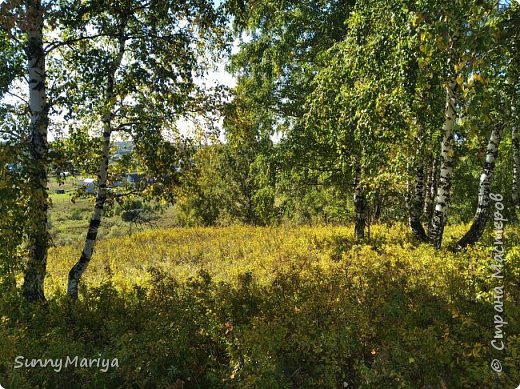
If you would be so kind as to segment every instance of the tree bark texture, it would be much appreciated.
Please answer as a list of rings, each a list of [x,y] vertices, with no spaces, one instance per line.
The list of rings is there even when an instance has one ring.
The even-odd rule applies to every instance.
[[[497,125],[492,131],[487,146],[485,160],[480,178],[477,209],[471,227],[463,237],[456,243],[456,250],[462,250],[467,246],[473,244],[479,240],[483,233],[489,218],[490,206],[490,189],[497,157],[500,142],[502,138],[503,130],[503,125]]]
[[[413,166],[414,172],[414,187],[412,197],[408,204],[409,212],[409,223],[413,236],[417,239],[423,242],[427,242],[428,240],[427,236],[421,221],[421,215],[423,210],[425,194],[424,166],[421,153],[422,146],[424,135],[424,129],[420,126],[418,130],[417,139],[417,150]]]
[[[47,169],[48,147],[47,135],[48,123],[48,108],[46,99],[45,78],[46,74],[45,59],[45,53],[43,47],[43,35],[44,13],[40,0],[30,0],[26,2],[27,22],[27,36],[28,40],[26,50],[28,81],[30,123],[29,154],[30,159],[28,165],[30,192],[28,207],[27,211],[30,222],[28,230],[28,249],[29,255],[24,277],[22,292],[26,300],[30,302],[45,301],[44,284],[46,269],[49,240],[47,225],[48,198],[47,185]]]
[[[81,277],[85,271],[92,257],[103,213],[104,206],[107,196],[107,182],[110,146],[111,135],[112,131],[112,118],[117,96],[115,88],[115,82],[116,74],[121,65],[125,49],[126,40],[124,33],[126,22],[122,21],[120,28],[118,42],[118,52],[116,57],[113,61],[109,72],[107,76],[107,83],[105,95],[106,110],[102,117],[103,127],[103,132],[102,155],[98,175],[98,184],[95,207],[90,221],[83,250],[78,261],[70,270],[68,280],[67,294],[77,300],[78,294],[78,288]]]
[[[440,249],[447,217],[450,198],[450,192],[452,183],[453,173],[454,137],[454,130],[456,118],[456,98],[455,96],[456,80],[454,76],[446,87],[446,98],[445,119],[443,127],[443,137],[441,146],[440,165],[440,173],[432,219],[430,242],[436,249]]]

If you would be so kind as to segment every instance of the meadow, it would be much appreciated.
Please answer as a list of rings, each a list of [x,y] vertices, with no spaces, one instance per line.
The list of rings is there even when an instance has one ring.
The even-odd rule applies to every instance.
[[[156,228],[100,240],[80,291],[80,301],[72,302],[64,296],[67,273],[81,251],[81,240],[50,249],[46,285],[50,298],[46,308],[26,307],[15,294],[1,297],[2,324],[0,328],[0,382],[7,388],[218,388],[222,387],[253,388],[515,388],[520,380],[520,247],[520,228],[506,228],[505,294],[506,350],[500,353],[489,346],[494,334],[493,290],[497,280],[491,277],[492,230],[487,232],[481,243],[460,254],[413,242],[405,224],[371,226],[371,237],[356,243],[352,227],[311,226],[179,228]],[[57,359],[66,356],[118,358],[118,366],[104,371],[94,368],[65,368],[58,373],[49,367],[13,369],[14,359],[19,356]],[[447,226],[447,240],[460,236],[467,226]],[[488,366],[493,358],[501,358],[503,373],[496,373]]]
[[[49,180],[49,194],[51,205],[48,222],[52,245],[59,246],[76,243],[84,240],[96,198],[93,194],[80,197],[75,196],[81,177],[66,177],[63,182],[58,182],[54,177]],[[134,232],[149,228],[165,228],[175,226],[177,222],[174,216],[173,207],[161,207],[158,211],[153,213],[152,219],[144,223],[125,221],[122,217],[123,209],[117,205],[111,207],[107,206],[99,234],[100,239],[113,237],[128,236]],[[64,193],[57,193],[60,189]]]

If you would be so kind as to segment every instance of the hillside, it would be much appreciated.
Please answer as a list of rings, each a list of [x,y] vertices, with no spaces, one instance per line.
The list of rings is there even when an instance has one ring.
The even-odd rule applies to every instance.
[[[47,313],[33,319],[31,326],[3,326],[0,346],[3,362],[14,360],[16,355],[58,356],[66,351],[70,355],[101,355],[105,358],[119,358],[119,367],[104,372],[94,369],[68,369],[55,374],[49,369],[18,369],[7,380],[0,371],[0,378],[9,387],[26,388],[37,382],[45,382],[47,387],[60,387],[70,380],[97,383],[82,387],[182,387],[207,388],[222,387],[290,388],[383,387],[513,388],[520,379],[520,321],[518,271],[520,232],[518,228],[507,229],[507,243],[504,316],[507,323],[507,352],[501,355],[505,374],[497,375],[488,367],[497,352],[489,346],[494,330],[492,296],[495,280],[490,276],[491,230],[482,244],[466,252],[456,254],[413,243],[405,225],[371,227],[371,236],[362,244],[354,242],[352,227],[240,227],[147,230],[130,236],[100,240],[93,261],[84,278],[88,293],[81,292],[76,312],[67,311],[68,300],[63,297],[67,271],[77,258],[81,245],[59,246],[50,251],[47,287],[52,298]],[[4,306],[10,315],[6,322],[15,323],[18,317],[29,314]],[[446,236],[456,238],[465,229],[464,225],[447,228]],[[34,334],[46,327],[53,329],[37,342]]]

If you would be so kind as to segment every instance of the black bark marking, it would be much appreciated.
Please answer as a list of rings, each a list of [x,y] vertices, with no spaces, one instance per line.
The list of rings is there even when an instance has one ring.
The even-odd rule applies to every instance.
[[[498,148],[491,146],[494,144],[492,140],[493,138],[497,139],[497,144],[499,144],[501,140],[503,132],[503,125],[500,124],[493,129],[490,138],[487,149],[486,157],[492,155],[493,161],[491,162],[484,161],[481,177],[483,175],[487,178],[479,183],[479,201],[475,215],[472,224],[466,234],[455,244],[455,250],[459,251],[477,242],[482,235],[489,219],[490,211],[490,200],[489,196],[491,191],[490,184],[491,184],[494,172],[496,158],[498,157]],[[480,198],[481,193],[484,195]]]

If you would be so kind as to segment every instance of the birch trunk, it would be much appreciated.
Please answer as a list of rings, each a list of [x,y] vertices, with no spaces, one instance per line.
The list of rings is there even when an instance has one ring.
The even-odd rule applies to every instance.
[[[107,78],[107,84],[105,96],[106,110],[102,118],[103,126],[103,134],[102,155],[99,169],[98,180],[98,186],[95,207],[89,225],[83,250],[78,262],[72,267],[69,273],[68,280],[67,294],[76,300],[78,297],[78,288],[81,277],[85,271],[92,257],[103,213],[104,206],[107,195],[107,181],[110,146],[110,141],[112,130],[112,117],[116,102],[115,79],[117,71],[121,64],[125,49],[126,38],[124,37],[125,21],[120,27],[118,43],[118,52],[116,57],[113,62]]]
[[[29,171],[29,178],[31,190],[28,206],[28,213],[30,220],[30,226],[28,230],[28,246],[29,256],[27,266],[25,271],[22,292],[28,302],[45,301],[44,282],[46,268],[49,237],[47,227],[48,194],[47,189],[47,167],[48,145],[47,141],[48,111],[45,86],[45,53],[43,47],[43,36],[44,12],[40,0],[31,0],[26,3],[27,19],[27,31],[28,43],[26,49],[28,80],[30,124],[29,152],[30,156]]]
[[[429,221],[430,220],[429,215],[429,211],[431,204],[431,198],[430,194],[432,189],[433,180],[432,179],[433,170],[432,161],[429,157],[424,166],[425,183],[425,187],[423,204],[423,208],[422,212],[424,217]]]
[[[424,194],[425,190],[424,177],[424,167],[421,152],[424,134],[424,131],[421,126],[418,130],[417,138],[418,150],[415,157],[414,168],[415,172],[413,193],[411,201],[408,205],[409,211],[409,225],[415,238],[423,242],[427,242],[427,236],[421,221],[421,216],[424,205]]]
[[[520,208],[520,141],[517,128],[516,126],[513,126],[512,131],[512,143],[513,165],[512,195],[513,204],[516,208]]]
[[[472,225],[468,231],[456,244],[456,250],[462,250],[467,246],[475,243],[481,237],[489,218],[490,206],[490,188],[494,172],[499,145],[503,134],[503,126],[498,124],[492,131],[487,147],[485,160],[480,178],[478,200],[477,208]]]
[[[363,190],[360,184],[361,176],[361,167],[359,163],[356,163],[355,167],[354,182],[354,196],[355,220],[355,235],[356,239],[364,239],[364,232],[366,224],[367,204],[365,195]]]
[[[424,210],[424,214],[428,220],[431,220],[433,209],[433,205],[436,191],[437,179],[437,171],[436,167],[437,163],[437,159],[432,155],[429,162],[429,166],[427,170],[427,181],[425,193]]]
[[[432,155],[431,167],[429,177],[428,191],[426,195],[425,208],[425,214],[427,218],[428,222],[428,236],[431,236],[433,215],[435,197],[437,190],[439,177],[438,172],[438,158]]]
[[[446,87],[446,98],[445,119],[443,127],[443,138],[441,146],[440,165],[440,172],[433,213],[432,217],[430,241],[433,246],[438,250],[441,246],[444,229],[447,219],[447,215],[450,198],[450,192],[453,174],[454,135],[454,131],[456,116],[455,105],[456,101],[455,96],[456,79],[453,77]]]

